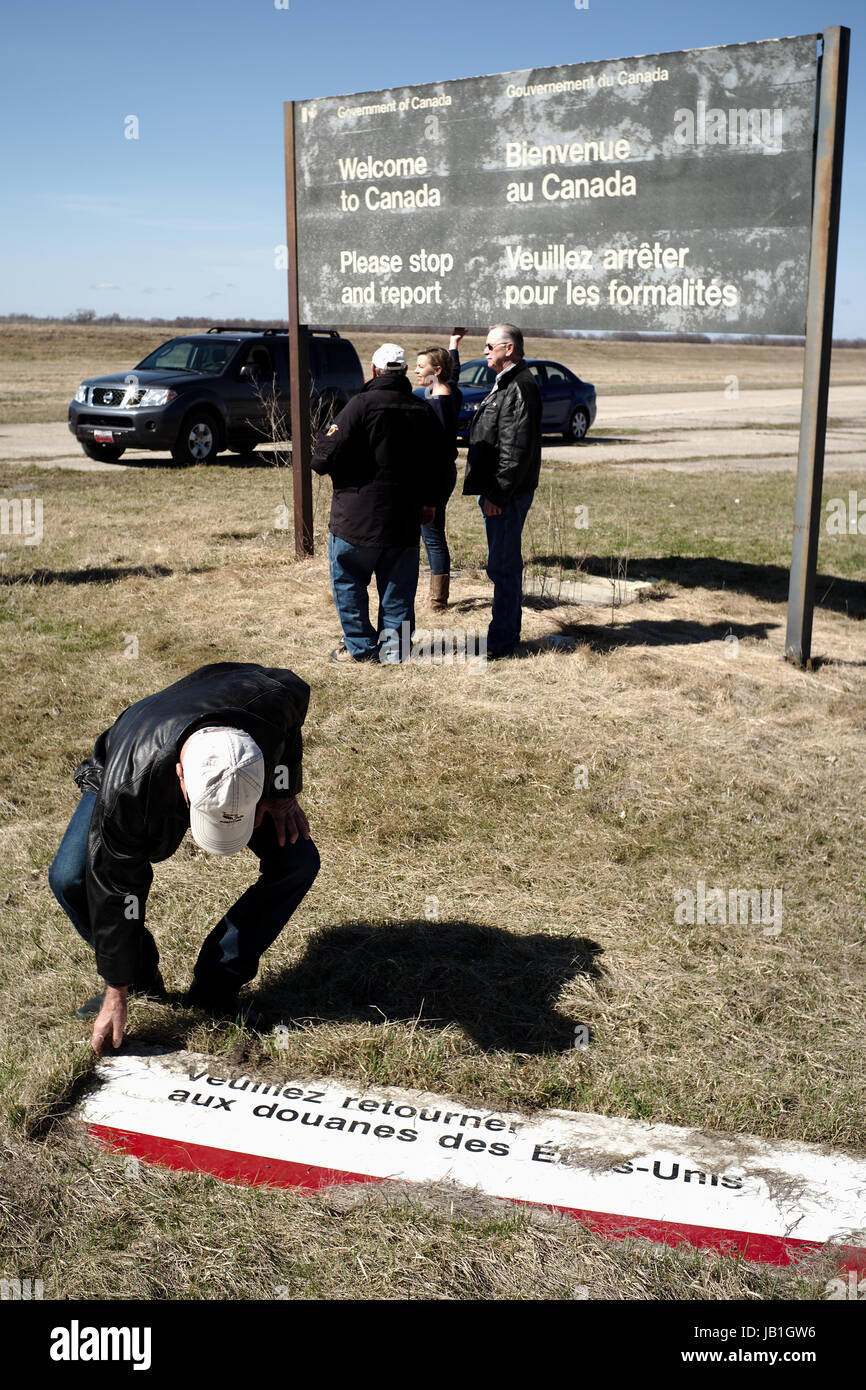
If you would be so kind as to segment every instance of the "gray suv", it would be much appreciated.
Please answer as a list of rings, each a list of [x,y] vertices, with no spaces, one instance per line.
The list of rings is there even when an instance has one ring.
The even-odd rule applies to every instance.
[[[128,448],[169,451],[178,463],[210,463],[222,449],[248,455],[260,443],[289,435],[289,359],[286,329],[237,329],[219,326],[202,333],[176,337],[158,347],[130,372],[84,380],[69,407],[68,426],[90,458],[116,462]],[[310,330],[309,337],[311,412],[316,429],[324,428],[363,384],[363,370],[353,345],[335,330]]]

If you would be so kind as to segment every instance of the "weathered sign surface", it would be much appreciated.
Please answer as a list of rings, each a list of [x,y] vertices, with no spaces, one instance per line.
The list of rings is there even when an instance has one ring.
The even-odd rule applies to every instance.
[[[301,321],[371,325],[517,322],[524,328],[798,334],[803,332],[811,213],[812,150],[816,84],[816,35],[525,71],[296,103],[295,144]]]

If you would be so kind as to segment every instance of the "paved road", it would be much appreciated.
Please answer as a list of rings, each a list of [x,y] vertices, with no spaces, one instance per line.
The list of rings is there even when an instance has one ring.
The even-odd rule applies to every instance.
[[[624,465],[686,472],[721,471],[787,471],[795,469],[801,392],[787,388],[775,390],[743,390],[735,398],[716,391],[629,395],[601,398],[597,420],[587,440],[578,445],[546,444],[542,453],[546,461],[572,461],[581,467]],[[169,457],[131,449],[117,465],[87,460],[63,423],[0,426],[0,462],[89,471],[120,471],[130,465],[163,466]],[[866,470],[866,384],[831,389],[825,468],[829,472]]]
[[[742,391],[735,397],[726,397],[723,392],[697,392],[606,397],[600,401],[597,419],[586,441],[579,445],[545,445],[542,455],[547,461],[573,459],[582,465],[625,465],[682,472],[725,471],[790,471],[796,469],[801,391],[787,389]],[[866,385],[836,387],[830,391],[825,472],[866,470]]]

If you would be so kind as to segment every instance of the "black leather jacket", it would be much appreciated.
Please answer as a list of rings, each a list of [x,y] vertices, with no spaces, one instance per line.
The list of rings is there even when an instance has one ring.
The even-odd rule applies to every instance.
[[[474,415],[471,422],[467,465],[463,494],[479,494],[498,506],[504,506],[517,494],[534,490],[538,484],[541,462],[541,429],[542,407],[538,385],[525,360],[521,360],[500,378]]]
[[[356,546],[411,547],[420,541],[421,511],[424,505],[436,505],[448,492],[448,473],[454,452],[432,407],[414,395],[406,374],[390,372],[374,377],[352,398],[317,445],[310,465],[315,472],[330,474],[334,485],[329,529],[334,536]]]
[[[195,728],[214,723],[246,730],[258,744],[265,762],[265,796],[293,796],[301,789],[302,727],[311,693],[307,684],[290,671],[243,663],[220,662],[205,666],[172,685],[133,704],[97,739],[93,755],[79,766],[73,776],[81,789],[98,792],[87,843],[86,886],[89,915],[99,972],[108,983],[121,986],[141,979],[140,952],[146,900],[153,877],[151,865],[174,854],[189,826],[189,813],[176,772],[179,749]]]

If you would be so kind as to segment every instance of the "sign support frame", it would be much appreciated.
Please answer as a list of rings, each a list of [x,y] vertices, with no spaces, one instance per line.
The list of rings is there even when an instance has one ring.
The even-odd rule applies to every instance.
[[[815,37],[821,40],[813,141],[810,243],[796,493],[784,658],[803,667],[810,663],[827,421],[850,37],[850,28],[832,25]],[[298,191],[296,186],[295,113],[302,103],[284,102],[290,381],[295,550],[297,558],[313,555],[313,538],[308,326],[300,324],[298,245]]]
[[[796,495],[785,646],[785,660],[811,668],[811,646],[821,508],[830,373],[850,37],[850,29],[841,25],[824,29],[819,82],[804,363]]]
[[[290,423],[292,447],[292,470],[295,554],[299,560],[314,554],[311,467],[311,432],[309,346],[308,326],[300,323],[300,308],[298,286],[298,272],[294,126],[295,118],[295,102],[284,102],[284,139],[285,155],[289,349],[290,393]]]

